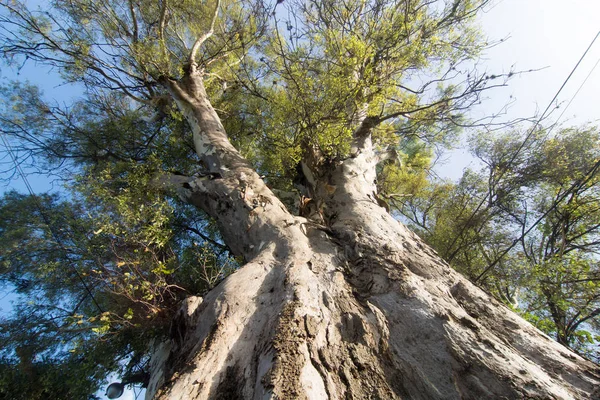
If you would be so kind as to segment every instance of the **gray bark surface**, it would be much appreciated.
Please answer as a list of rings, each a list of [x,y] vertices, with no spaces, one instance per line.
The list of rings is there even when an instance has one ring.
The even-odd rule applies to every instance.
[[[224,130],[202,87],[201,73],[192,68],[186,80],[166,83],[194,132],[196,150],[211,172],[220,174],[220,179],[206,180],[198,177],[162,179],[164,185],[211,215],[217,222],[226,243],[248,263],[203,298],[188,298],[172,321],[171,338],[158,346],[151,361],[151,380],[146,399],[515,399],[599,399],[600,369],[549,338],[454,271],[414,234],[393,218],[377,201],[375,182],[376,157],[371,146],[370,131],[373,121],[363,120],[356,131],[352,157],[325,165],[317,163],[318,157],[307,157],[317,183],[312,189],[322,217],[317,223],[291,214],[226,138]]]

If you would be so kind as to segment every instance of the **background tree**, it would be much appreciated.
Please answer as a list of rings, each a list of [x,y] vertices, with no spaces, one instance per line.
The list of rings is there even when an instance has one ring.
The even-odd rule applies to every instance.
[[[484,90],[503,83],[508,76],[479,75],[471,63],[483,47],[472,21],[486,1],[287,2],[277,5],[248,2],[122,2],[81,0],[54,2],[48,11],[32,10],[18,2],[2,2],[3,51],[8,62],[34,61],[61,71],[66,82],[76,82],[86,88],[82,99],[66,107],[47,103],[36,89],[20,83],[6,88],[1,132],[17,144],[11,152],[17,165],[28,162],[43,170],[61,165],[58,175],[71,185],[69,205],[49,197],[38,205],[35,197],[6,199],[7,210],[33,204],[45,224],[18,234],[25,221],[6,222],[6,234],[27,257],[8,251],[2,267],[6,281],[19,290],[20,279],[39,281],[40,300],[23,304],[33,316],[19,341],[12,335],[20,314],[4,321],[5,361],[24,370],[34,363],[49,377],[56,363],[76,354],[88,361],[98,352],[108,358],[93,370],[77,369],[73,375],[93,389],[111,369],[130,374],[141,368],[150,372],[148,397],[252,398],[265,395],[286,398],[578,397],[590,396],[599,379],[592,364],[566,351],[455,273],[415,236],[392,218],[384,206],[399,193],[401,182],[424,186],[417,169],[407,172],[396,159],[416,167],[427,162],[432,146],[451,142],[460,127],[485,123],[468,121],[463,114]],[[39,313],[52,300],[64,310],[43,343],[28,353],[18,352],[19,344],[36,337],[50,316]],[[203,297],[199,297],[237,263],[245,265]],[[68,221],[67,235],[62,236],[48,214]]]
[[[577,129],[563,129],[551,138],[543,130],[527,137],[514,132],[498,135],[480,133],[471,138],[472,151],[485,165],[481,172],[467,171],[457,185],[442,182],[434,183],[400,203],[395,203],[426,240],[459,270],[488,289],[498,298],[514,307],[537,326],[556,337],[559,342],[597,359],[594,334],[597,322],[597,304],[598,203],[598,153],[599,137],[596,127],[584,127]]]

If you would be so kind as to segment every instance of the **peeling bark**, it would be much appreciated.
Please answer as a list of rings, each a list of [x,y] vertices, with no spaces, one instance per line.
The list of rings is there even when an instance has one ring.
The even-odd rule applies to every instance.
[[[189,299],[174,319],[173,337],[158,347],[151,363],[152,376],[146,397],[160,399],[490,399],[500,398],[579,399],[598,398],[599,368],[559,345],[454,271],[414,234],[395,220],[376,202],[375,167],[379,159],[372,150],[368,117],[360,125],[351,156],[319,171],[315,195],[322,206],[328,229],[290,214],[227,139],[218,117],[208,102],[199,76],[167,84],[194,132],[197,151],[212,172],[220,172],[221,179],[203,180],[194,176],[171,184],[181,195],[216,218],[226,243],[248,263],[200,300]]]

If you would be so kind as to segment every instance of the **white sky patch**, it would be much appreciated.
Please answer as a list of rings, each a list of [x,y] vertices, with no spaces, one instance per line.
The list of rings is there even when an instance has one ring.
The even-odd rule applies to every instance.
[[[515,102],[509,111],[509,116],[520,117],[532,115],[536,109],[543,111],[584,52],[600,28],[598,17],[600,13],[600,2],[593,0],[572,0],[568,2],[561,0],[496,0],[494,6],[480,16],[482,30],[491,41],[509,37],[505,42],[487,51],[484,57],[485,64],[489,73],[509,72],[512,65],[515,70],[526,70],[548,67],[541,71],[517,76],[509,82],[509,87],[491,92],[487,95],[493,100],[481,108],[493,110],[503,106],[513,96]],[[594,71],[561,120],[568,125],[579,124],[600,119],[600,113],[597,106],[600,89],[600,65]],[[559,96],[558,101],[563,103],[563,107],[570,100],[600,57],[600,38],[590,50],[586,57]],[[560,107],[551,120],[557,119],[562,111]]]
[[[495,0],[479,17],[480,28],[490,42],[506,38],[502,43],[486,51],[478,67],[482,73],[497,74],[543,68],[543,70],[514,76],[508,83],[508,87],[494,89],[484,94],[484,99],[481,105],[473,109],[471,116],[475,118],[499,113],[507,104],[512,103],[498,121],[504,121],[541,114],[559,89],[600,28],[598,21],[600,14],[600,0],[572,0],[568,2],[561,0]],[[591,71],[589,78],[559,121],[562,126],[567,127],[587,124],[600,125],[600,66],[594,67],[600,59],[600,38],[592,47],[557,99],[560,108],[553,111],[543,125],[555,123]],[[458,149],[445,155],[446,162],[434,169],[442,177],[455,180],[461,177],[464,168],[477,169],[478,162],[465,149]]]

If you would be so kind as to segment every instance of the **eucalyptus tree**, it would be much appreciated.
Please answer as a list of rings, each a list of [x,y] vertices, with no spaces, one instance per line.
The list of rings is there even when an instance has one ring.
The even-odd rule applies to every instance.
[[[164,306],[170,322],[167,334],[148,344],[150,377],[147,398],[330,398],[589,397],[600,379],[592,364],[564,349],[464,279],[388,213],[385,198],[393,197],[402,179],[398,158],[415,162],[428,154],[422,146],[449,143],[460,128],[470,124],[463,113],[479,99],[482,91],[503,83],[507,76],[479,75],[476,69],[465,70],[485,46],[472,21],[486,1],[288,1],[269,4],[221,0],[171,2],[71,0],[53,2],[49,10],[32,10],[15,1],[3,2],[2,32],[4,56],[12,63],[32,62],[59,70],[67,82],[77,82],[86,89],[85,98],[68,109],[44,102],[33,89],[19,90],[2,121],[4,132],[15,140],[15,161],[39,159],[38,166],[61,164],[74,180],[73,188],[92,216],[93,234],[110,243],[125,243],[98,261],[95,277],[83,276],[84,282],[96,282],[86,303],[108,296],[101,283],[120,262],[163,278],[178,269],[194,246],[193,240],[174,239],[176,226],[205,239],[213,250],[222,245],[242,267],[200,298],[188,284],[180,292],[195,294],[182,300],[176,313]],[[157,315],[156,307],[120,311],[123,319]],[[95,333],[109,336],[125,324],[109,323]],[[87,315],[91,326],[103,316]]]

